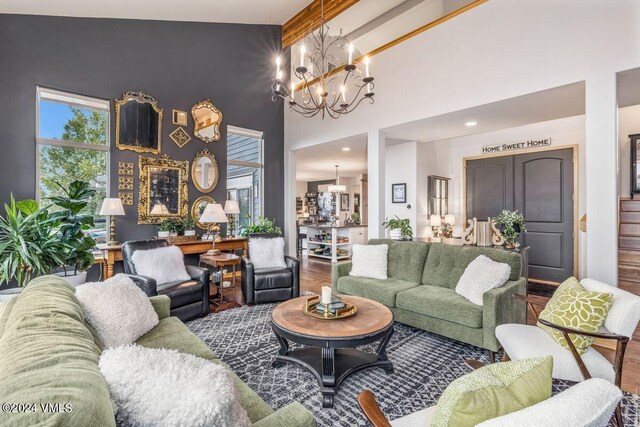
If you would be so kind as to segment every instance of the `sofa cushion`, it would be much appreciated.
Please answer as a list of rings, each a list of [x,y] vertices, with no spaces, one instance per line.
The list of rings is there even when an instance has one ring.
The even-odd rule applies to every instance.
[[[292,286],[293,282],[293,273],[291,269],[287,268],[263,268],[254,270],[254,290],[261,290],[283,288],[288,288]]]
[[[400,292],[418,286],[414,283],[398,279],[389,278],[385,280],[347,276],[339,278],[337,282],[337,288],[339,292],[351,295],[364,297],[381,303],[389,307],[396,307],[396,295]]]
[[[217,357],[208,346],[190,331],[177,317],[169,317],[160,320],[157,326],[137,340],[136,343],[142,346],[150,348],[160,348],[171,349],[190,354],[206,359],[212,360],[216,360]]]
[[[451,289],[433,286],[419,286],[412,289],[406,290],[397,294],[396,307],[424,315],[452,322],[473,328],[482,328],[483,320],[483,312],[482,307],[472,303]]]
[[[43,276],[32,281],[15,301],[6,324],[4,333],[0,339],[0,394],[4,402],[47,404],[61,403],[61,409],[57,412],[28,412],[5,414],[0,418],[8,425],[41,425],[116,426],[108,386],[98,368],[99,350],[85,325],[82,311],[74,294],[74,289],[63,279],[53,276]],[[64,411],[64,403],[72,403],[71,411]]]
[[[511,272],[509,280],[517,280],[521,275],[521,256],[517,253],[500,249],[484,248],[479,247],[450,245],[439,243],[433,243],[429,250],[422,277],[422,284],[427,285],[445,287],[450,289],[454,289],[467,266],[480,255],[484,255],[496,262],[509,264],[511,268]]]
[[[410,241],[404,242],[387,239],[370,239],[369,245],[389,244],[387,268],[388,277],[404,280],[419,284],[421,280],[430,245],[429,243],[417,242]]]

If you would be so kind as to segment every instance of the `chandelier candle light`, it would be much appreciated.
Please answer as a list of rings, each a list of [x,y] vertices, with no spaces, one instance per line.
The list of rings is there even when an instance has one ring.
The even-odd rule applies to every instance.
[[[324,1],[321,2],[320,28],[308,35],[300,46],[300,64],[294,70],[289,89],[283,81],[282,61],[280,57],[276,57],[276,74],[271,88],[273,94],[272,98],[274,102],[280,98],[288,102],[290,109],[299,113],[305,117],[310,118],[320,113],[323,120],[326,114],[335,119],[356,109],[364,99],[368,99],[370,103],[374,102],[374,79],[370,74],[369,63],[369,57],[363,57],[364,72],[357,67],[353,60],[354,47],[342,34],[342,29],[336,37],[329,36],[329,29],[324,20]],[[348,51],[348,63],[340,69],[337,65],[338,60],[333,53],[336,49]],[[294,77],[301,83],[300,94],[296,100],[296,85]],[[313,46],[312,50],[308,53],[305,44]]]

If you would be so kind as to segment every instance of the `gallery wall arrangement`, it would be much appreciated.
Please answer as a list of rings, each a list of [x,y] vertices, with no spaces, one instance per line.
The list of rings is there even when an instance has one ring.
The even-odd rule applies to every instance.
[[[226,125],[263,130],[265,175],[264,214],[282,225],[284,216],[283,169],[284,116],[281,102],[273,103],[268,89],[271,75],[256,76],[253,70],[262,68],[272,61],[271,51],[281,40],[280,26],[99,19],[13,15],[0,15],[0,38],[13,42],[0,44],[0,56],[6,59],[0,72],[0,90],[9,102],[0,107],[0,140],[12,142],[6,145],[9,157],[21,160],[6,165],[0,173],[0,203],[8,202],[11,192],[17,199],[34,198],[36,185],[35,102],[37,86],[108,100],[112,106],[110,114],[110,197],[120,197],[127,215],[117,218],[117,240],[122,241],[151,237],[156,234],[155,220],[150,220],[153,200],[140,191],[140,177],[171,180],[173,172],[152,176],[145,168],[146,162],[178,162],[185,167],[177,180],[186,190],[176,202],[181,216],[190,216],[211,200],[226,201]],[[126,129],[146,132],[147,147],[123,136]],[[211,177],[194,179],[193,168],[213,165]],[[145,119],[134,123],[125,119],[128,115],[145,113]],[[140,213],[140,206],[149,210]]]

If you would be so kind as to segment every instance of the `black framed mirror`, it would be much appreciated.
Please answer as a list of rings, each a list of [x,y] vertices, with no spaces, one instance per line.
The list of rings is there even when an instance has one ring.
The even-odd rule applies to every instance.
[[[152,97],[141,92],[128,92],[123,95],[123,99],[115,101],[116,119],[116,146],[121,150],[130,150],[138,152],[147,152],[155,154],[159,154],[161,150],[161,127],[163,110],[158,107],[156,100]]]

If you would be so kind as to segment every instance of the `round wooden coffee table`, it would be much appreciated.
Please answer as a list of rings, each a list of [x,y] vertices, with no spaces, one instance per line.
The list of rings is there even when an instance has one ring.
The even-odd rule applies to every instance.
[[[356,306],[358,310],[355,315],[344,319],[332,320],[317,319],[303,313],[303,307],[309,296],[292,299],[278,305],[272,312],[272,328],[281,347],[273,363],[274,368],[284,363],[294,363],[306,369],[316,376],[321,388],[324,408],[333,408],[333,399],[341,383],[351,374],[365,368],[380,367],[388,373],[393,373],[393,366],[386,356],[386,347],[393,333],[393,313],[385,306],[375,301],[355,296],[341,295],[343,301]],[[381,340],[375,354],[364,352],[355,347]],[[288,340],[306,346],[303,348],[290,350]]]

